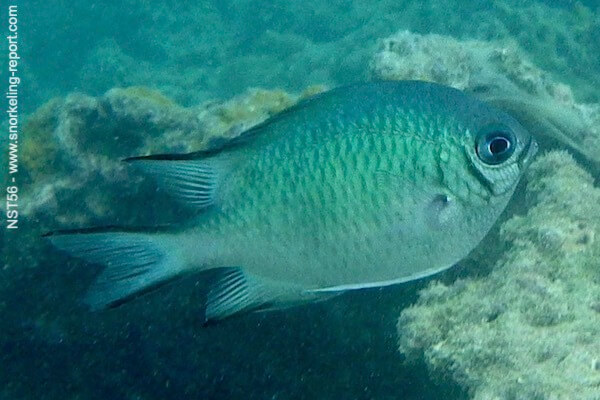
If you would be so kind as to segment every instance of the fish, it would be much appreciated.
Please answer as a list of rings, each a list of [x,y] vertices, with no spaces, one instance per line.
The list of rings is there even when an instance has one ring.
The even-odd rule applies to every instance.
[[[421,81],[378,81],[339,87],[306,99],[242,133],[239,137],[193,153],[138,156],[123,160],[154,179],[160,188],[194,212],[191,219],[163,228],[93,228],[50,232],[47,237],[55,247],[87,262],[106,266],[91,285],[84,301],[94,310],[104,309],[191,272],[214,270],[216,277],[207,291],[203,314],[206,323],[246,312],[277,309],[318,301],[349,291],[397,284],[429,276],[453,266],[477,246],[504,210],[519,181],[538,149],[535,139],[511,116],[457,89]]]

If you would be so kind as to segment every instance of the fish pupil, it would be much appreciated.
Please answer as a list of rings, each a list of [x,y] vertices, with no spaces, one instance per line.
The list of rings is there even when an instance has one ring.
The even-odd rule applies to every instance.
[[[507,151],[510,147],[510,143],[507,138],[501,136],[497,136],[491,140],[488,147],[489,149],[490,154],[495,155],[499,155]]]
[[[516,138],[513,132],[509,128],[499,130],[497,126],[489,127],[489,126],[481,130],[476,141],[476,151],[481,161],[489,165],[497,165],[502,163],[511,157],[515,150]]]

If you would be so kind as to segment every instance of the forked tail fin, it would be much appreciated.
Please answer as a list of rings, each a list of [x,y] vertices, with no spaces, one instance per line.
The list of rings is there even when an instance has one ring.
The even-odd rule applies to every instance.
[[[116,231],[114,227],[100,230],[94,229],[72,231],[54,232],[46,235],[53,245],[75,257],[81,258],[91,263],[101,264],[106,266],[91,286],[84,301],[93,309],[101,309],[110,306],[134,295],[167,282],[181,273],[185,266],[177,250],[175,236],[164,233],[132,232]]]

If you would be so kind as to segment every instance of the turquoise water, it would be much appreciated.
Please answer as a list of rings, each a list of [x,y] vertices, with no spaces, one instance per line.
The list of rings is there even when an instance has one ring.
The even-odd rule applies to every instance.
[[[442,34],[460,41],[475,40],[516,44],[536,67],[545,70],[550,78],[570,86],[577,102],[598,103],[600,80],[600,6],[597,1],[531,1],[524,5],[516,0],[419,2],[414,0],[204,1],[166,2],[155,0],[87,2],[12,0],[19,7],[20,113],[24,125],[19,179],[22,196],[20,228],[15,231],[1,230],[3,267],[0,274],[0,399],[186,399],[398,399],[470,398],[469,388],[442,374],[430,373],[425,361],[407,366],[398,348],[397,320],[402,310],[417,301],[419,292],[434,278],[451,285],[459,277],[474,276],[472,259],[443,275],[395,287],[350,294],[325,302],[276,312],[247,315],[204,328],[201,321],[206,276],[192,276],[115,309],[92,314],[80,300],[99,269],[57,253],[39,235],[56,228],[120,224],[161,224],[190,217],[147,182],[128,180],[114,160],[144,152],[185,152],[204,144],[201,138],[276,112],[312,84],[332,87],[373,78],[372,63],[382,40],[404,29],[420,35]],[[261,95],[219,108],[226,100],[247,94],[250,88],[281,89],[289,94]],[[147,87],[123,94],[105,95],[112,87]],[[82,129],[66,128],[56,121],[86,122]],[[7,31],[6,4],[1,4],[1,26]],[[254,107],[262,111],[258,116],[246,110]],[[205,116],[219,115],[218,123]],[[0,48],[6,54],[5,40]]]

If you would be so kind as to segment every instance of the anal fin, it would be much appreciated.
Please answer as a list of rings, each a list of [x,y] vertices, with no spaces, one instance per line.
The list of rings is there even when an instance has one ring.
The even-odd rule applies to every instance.
[[[248,274],[241,267],[222,268],[220,275],[210,288],[207,297],[205,315],[205,323],[224,319],[234,315],[246,312],[275,310],[318,300],[324,297],[330,297],[331,294],[312,293],[298,285],[265,279]]]

